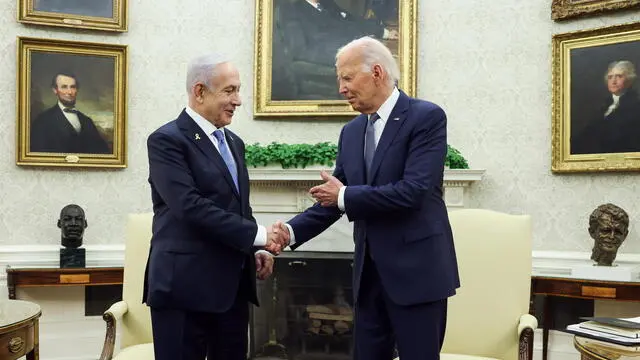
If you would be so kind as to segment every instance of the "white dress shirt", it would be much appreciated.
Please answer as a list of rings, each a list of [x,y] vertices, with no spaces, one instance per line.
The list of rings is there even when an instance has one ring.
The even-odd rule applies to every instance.
[[[207,136],[207,137],[212,143],[217,150],[220,151],[218,141],[213,134],[214,131],[218,129],[212,123],[205,119],[203,117],[188,106],[185,109],[185,111],[198,125]],[[258,229],[254,242],[254,246],[265,246],[267,242],[267,232],[265,227],[257,223]],[[228,138],[225,132],[223,131],[228,145]],[[224,127],[218,128],[222,130],[225,128]]]
[[[78,134],[81,130],[81,124],[79,120],[78,115],[74,112],[68,112],[64,111],[65,108],[69,108],[70,107],[66,107],[59,101],[58,100],[58,105],[63,114],[73,128]],[[71,108],[74,109],[75,111],[75,108]]]
[[[612,104],[611,104],[607,110],[604,115],[604,117],[606,117],[619,107],[619,103],[620,95],[618,95],[612,94],[613,100]]]

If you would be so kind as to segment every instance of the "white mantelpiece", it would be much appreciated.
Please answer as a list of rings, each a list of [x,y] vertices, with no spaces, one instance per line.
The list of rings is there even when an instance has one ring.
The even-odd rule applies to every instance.
[[[271,224],[277,220],[286,221],[312,205],[314,201],[308,192],[311,187],[322,183],[320,173],[321,167],[314,167],[303,169],[285,169],[273,167],[249,169],[249,176],[251,180],[251,196],[250,201],[254,214],[259,224]],[[341,219],[315,238],[301,246],[298,250],[305,251],[353,252],[354,248],[352,231],[353,226],[344,215]],[[481,180],[485,170],[446,170],[444,176],[445,200],[448,208],[460,208],[465,206],[465,189],[474,182]],[[329,173],[332,169],[326,169]]]
[[[314,167],[302,169],[284,169],[271,167],[249,169],[249,176],[251,180],[252,188],[251,202],[254,212],[285,213],[299,213],[314,203],[308,192],[309,188],[321,183],[320,174],[321,167]],[[454,170],[446,169],[444,176],[445,200],[448,208],[459,208],[465,206],[465,189],[473,183],[481,180],[485,170],[454,169]]]

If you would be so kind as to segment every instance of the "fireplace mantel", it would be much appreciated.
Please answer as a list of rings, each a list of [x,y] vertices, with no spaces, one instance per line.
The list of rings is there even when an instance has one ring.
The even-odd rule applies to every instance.
[[[302,211],[313,204],[313,200],[308,193],[309,188],[322,182],[319,172],[324,169],[331,171],[331,169],[315,166],[302,169],[298,168],[290,169],[284,169],[276,167],[249,168],[249,175],[252,187],[251,202],[254,212],[279,213],[297,213]],[[482,180],[485,170],[463,169],[447,169],[444,174],[445,202],[449,208],[460,208],[465,206],[465,189],[475,182]]]

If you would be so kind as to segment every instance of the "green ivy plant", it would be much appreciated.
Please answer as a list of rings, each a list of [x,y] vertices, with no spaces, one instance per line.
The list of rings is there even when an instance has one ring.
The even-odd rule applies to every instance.
[[[333,167],[337,152],[337,145],[327,142],[323,142],[315,144],[286,144],[274,142],[264,146],[257,143],[251,145],[247,145],[245,151],[245,161],[248,167],[255,167],[266,166],[269,164],[280,164],[283,169],[294,168],[304,168],[310,165],[323,165],[329,167]],[[445,161],[445,165],[452,169],[469,169],[468,163],[458,150],[448,145],[448,149]]]

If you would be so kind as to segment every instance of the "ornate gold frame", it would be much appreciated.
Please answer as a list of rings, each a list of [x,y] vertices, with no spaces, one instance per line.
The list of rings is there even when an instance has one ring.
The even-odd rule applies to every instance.
[[[273,0],[256,0],[255,32],[254,81],[254,116],[259,117],[294,117],[315,116],[319,117],[336,116],[353,116],[357,114],[351,107],[346,100],[286,100],[276,101],[271,99],[272,69],[272,55]],[[417,0],[397,0],[399,16],[399,39],[398,43],[399,65],[401,73],[399,88],[411,96],[415,96],[417,75],[416,71],[417,55]]]
[[[571,80],[570,76],[571,66],[570,55],[572,50],[635,41],[640,42],[640,22],[609,27],[554,35],[552,42],[553,65],[552,82],[552,172],[591,172],[640,170],[640,152],[624,153],[577,154],[570,154],[571,114],[571,94],[570,90]]]
[[[17,165],[38,166],[80,167],[123,168],[127,167],[126,148],[126,113],[127,45],[108,44],[23,37],[17,37],[17,66],[18,72],[17,83],[17,116],[16,161]],[[63,54],[112,58],[114,65],[113,74],[114,78],[113,111],[114,120],[113,127],[113,150],[111,154],[57,153],[30,152],[31,102],[32,55],[35,51],[50,54]]]
[[[39,11],[34,9],[34,0],[18,0],[18,21],[23,23],[64,27],[121,32],[127,31],[128,23],[128,7],[127,0],[113,0],[113,17],[86,16],[59,12]]]
[[[620,10],[640,6],[640,0],[553,0],[551,18],[554,20],[559,20],[581,16],[593,15],[602,12]]]

